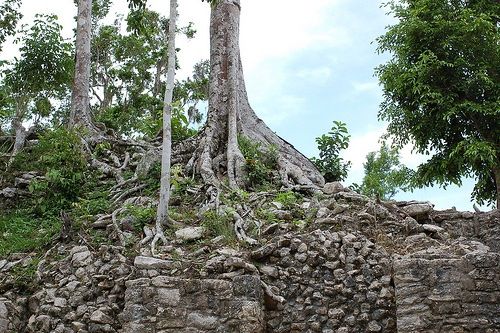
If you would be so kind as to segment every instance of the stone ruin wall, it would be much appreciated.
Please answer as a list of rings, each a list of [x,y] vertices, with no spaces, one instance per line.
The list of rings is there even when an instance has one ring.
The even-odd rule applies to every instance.
[[[460,238],[444,245],[421,233],[406,238],[420,245],[413,247],[411,242],[405,255],[390,254],[357,231],[335,231],[337,227],[324,227],[310,232],[278,236],[261,248],[252,252],[248,258],[242,258],[229,251],[221,251],[205,263],[210,276],[195,278],[169,277],[175,269],[175,262],[138,256],[133,264],[123,256],[123,248],[103,245],[97,251],[84,246],[68,248],[60,246],[56,251],[61,260],[45,263],[38,293],[24,296],[7,290],[0,297],[0,333],[78,333],[118,333],[149,332],[154,333],[249,332],[320,332],[324,333],[373,332],[483,332],[487,333],[500,332],[500,277],[497,227],[500,221],[498,212],[488,215],[482,231],[465,227],[467,222],[480,223],[480,219],[462,216],[434,222],[440,227],[449,226],[450,233],[459,230],[474,230],[475,238],[488,245]],[[263,291],[263,285],[279,298],[273,298]]]
[[[465,254],[461,256],[444,251],[434,253],[426,251],[401,258],[394,262],[394,277],[396,289],[397,316],[399,333],[423,332],[478,332],[489,333],[500,332],[500,253],[488,252],[483,249]]]
[[[263,296],[259,278],[251,275],[236,276],[232,281],[211,279],[183,279],[161,276],[131,280],[126,283],[125,304],[124,310],[120,315],[123,326],[119,332],[128,333],[153,333],[157,332],[168,333],[264,333],[264,313],[262,305]]]

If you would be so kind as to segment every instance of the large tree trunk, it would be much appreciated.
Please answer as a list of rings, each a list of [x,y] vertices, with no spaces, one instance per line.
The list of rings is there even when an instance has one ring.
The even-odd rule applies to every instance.
[[[76,31],[76,58],[74,80],[72,95],[71,111],[70,115],[69,124],[70,128],[77,127],[82,127],[90,130],[94,129],[91,118],[89,103],[89,96],[91,53],[91,18],[92,0],[78,0],[77,30]]]
[[[236,187],[244,183],[243,167],[245,162],[237,144],[237,135],[241,134],[256,142],[260,142],[265,145],[273,145],[277,147],[280,155],[279,163],[281,178],[284,185],[296,184],[313,186],[323,184],[324,180],[320,173],[311,162],[291,145],[278,136],[260,119],[256,115],[249,104],[244,80],[239,47],[239,22],[241,6],[239,0],[219,0],[216,5],[212,7],[210,29],[210,57],[211,67],[209,101],[209,106],[207,122],[198,139],[198,145],[188,165],[201,175],[206,183],[219,187],[221,176],[227,175],[230,187]]]
[[[28,98],[20,98],[16,100],[16,110],[15,115],[11,122],[12,129],[14,130],[15,138],[14,144],[12,149],[10,158],[8,164],[9,165],[11,164],[15,157],[23,148],[29,135],[33,132],[34,128],[35,127],[31,127],[28,131],[23,125],[23,119],[27,111],[28,104]]]

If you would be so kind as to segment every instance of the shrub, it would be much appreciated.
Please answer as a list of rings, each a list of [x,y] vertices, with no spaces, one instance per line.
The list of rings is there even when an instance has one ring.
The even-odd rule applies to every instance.
[[[74,202],[82,192],[86,177],[87,165],[82,146],[81,141],[77,133],[61,128],[50,131],[41,134],[38,144],[30,150],[25,150],[16,157],[12,167],[16,170],[25,172],[28,171],[36,171],[44,175],[44,179],[32,181],[29,188],[33,195],[35,207],[42,213],[47,211],[56,212]]]
[[[133,221],[132,226],[136,231],[141,232],[145,225],[153,223],[155,219],[156,215],[156,209],[153,207],[146,207],[131,205],[126,206],[126,213],[133,217]]]
[[[245,170],[247,178],[246,180],[249,186],[253,188],[264,185],[273,183],[275,172],[278,168],[278,160],[279,154],[276,146],[270,145],[265,147],[264,148],[260,142],[252,142],[250,139],[243,136],[239,136],[238,139],[239,148],[243,155],[246,161]]]
[[[347,176],[348,170],[352,162],[345,162],[340,156],[340,151],[348,148],[350,136],[348,133],[347,128],[345,123],[338,121],[333,121],[334,125],[328,135],[325,134],[315,139],[318,145],[319,154],[319,158],[313,157],[311,160],[322,174],[327,182],[344,180]]]
[[[290,209],[294,208],[295,204],[297,204],[300,198],[301,197],[297,194],[291,191],[286,191],[288,192],[283,192],[279,193],[275,196],[274,201],[281,203],[284,207],[286,209]]]

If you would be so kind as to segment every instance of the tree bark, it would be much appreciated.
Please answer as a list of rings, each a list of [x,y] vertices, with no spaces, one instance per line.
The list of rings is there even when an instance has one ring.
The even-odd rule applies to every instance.
[[[493,170],[494,176],[494,180],[496,187],[496,208],[499,209],[500,209],[500,168],[494,168]]]
[[[171,115],[175,73],[175,40],[176,28],[177,6],[177,0],[171,0],[167,51],[168,55],[166,88],[164,97],[163,116],[163,135],[162,152],[161,175],[160,195],[158,208],[157,211],[157,223],[164,225],[166,225],[168,221],[168,209],[170,189],[171,148],[172,147],[171,130]]]
[[[91,52],[91,16],[92,0],[78,0],[77,30],[76,31],[76,58],[70,117],[69,124],[69,128],[80,127],[90,129],[94,129],[91,118],[89,103],[89,99]]]
[[[163,135],[162,152],[161,173],[159,202],[157,210],[156,224],[155,228],[156,232],[151,245],[151,250],[153,257],[155,254],[155,244],[159,240],[166,244],[167,242],[163,230],[163,225],[168,225],[168,210],[170,194],[170,180],[171,158],[172,143],[171,132],[171,116],[175,74],[176,52],[175,46],[176,30],[177,8],[177,0],[170,0],[170,13],[167,52],[168,55],[166,88],[164,97],[163,116]]]
[[[294,184],[315,186],[324,184],[324,179],[314,165],[291,145],[277,135],[260,119],[256,115],[249,104],[244,80],[239,47],[239,36],[240,0],[220,0],[212,7],[210,27],[210,55],[211,71],[209,87],[209,107],[206,124],[202,130],[198,139],[198,146],[187,166],[200,174],[206,183],[219,187],[221,177],[226,175],[231,187],[241,186],[245,181],[243,169],[245,162],[238,146],[237,139],[238,134],[244,135],[254,142],[260,142],[265,145],[273,145],[278,148],[280,173],[282,181],[286,186]]]
[[[31,127],[28,131],[23,125],[23,119],[27,111],[28,104],[28,99],[22,97],[16,100],[16,110],[15,115],[11,122],[12,129],[14,130],[15,139],[8,165],[12,163],[16,155],[23,149],[25,144],[28,137],[33,131],[35,127]]]

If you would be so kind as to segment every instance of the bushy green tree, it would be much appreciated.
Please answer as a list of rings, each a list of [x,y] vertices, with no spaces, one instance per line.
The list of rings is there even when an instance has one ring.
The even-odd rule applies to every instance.
[[[389,121],[388,133],[398,145],[413,144],[417,152],[433,155],[427,162],[419,166],[413,181],[414,186],[428,186],[435,183],[446,185],[452,183],[461,185],[461,176],[475,177],[476,183],[472,196],[480,203],[497,201],[500,206],[500,33],[500,2],[487,0],[391,0],[388,4],[391,13],[398,19],[398,23],[390,26],[385,34],[378,38],[379,52],[388,52],[393,56],[387,63],[377,68],[376,72],[384,89],[384,98],[379,115],[380,119]]]
[[[99,25],[92,41],[92,79],[91,88],[95,102],[92,107],[95,119],[123,135],[143,135],[150,138],[155,137],[161,130],[163,98],[167,60],[166,51],[167,44],[168,19],[163,17],[159,13],[145,9],[129,14],[125,22],[118,17],[112,25]],[[197,68],[192,79],[177,83],[174,92],[175,107],[173,109],[172,125],[174,142],[193,135],[196,132],[189,128],[189,118],[186,114],[188,110],[196,109],[198,101],[208,99],[208,94],[200,94],[201,86],[208,86],[208,74]],[[181,33],[193,38],[195,30],[189,25],[180,29]],[[140,29],[135,28],[138,18],[133,15],[140,15]],[[123,33],[122,24],[126,24],[128,32]],[[202,76],[196,76],[199,71]]]
[[[44,119],[50,119],[59,101],[64,100],[68,96],[72,78],[71,75],[73,64],[72,48],[70,44],[65,42],[61,35],[62,26],[57,22],[57,17],[52,15],[37,15],[31,27],[24,26],[19,33],[16,42],[21,44],[20,51],[20,57],[8,64],[2,73],[2,91],[0,105],[0,123],[10,123],[12,129],[15,133],[16,139],[12,151],[13,156],[23,147],[28,131],[24,127],[23,122],[30,120],[37,124]]]
[[[399,153],[397,148],[389,146],[384,142],[378,152],[370,152],[366,157],[366,161],[363,165],[364,167],[365,175],[361,184],[353,184],[352,188],[360,193],[368,196],[385,200],[391,199],[400,189],[404,189],[408,183],[412,171],[400,163]]]
[[[22,14],[18,10],[21,4],[21,0],[5,0],[0,6],[0,53],[2,50],[2,45],[5,41],[7,37],[14,35],[16,31],[16,26],[18,22],[22,17]]]
[[[319,154],[319,158],[313,157],[312,161],[321,173],[327,182],[344,180],[347,176],[348,170],[351,164],[350,161],[344,161],[340,154],[341,151],[348,148],[350,137],[345,123],[338,121],[334,121],[331,131],[315,139],[318,145]]]

